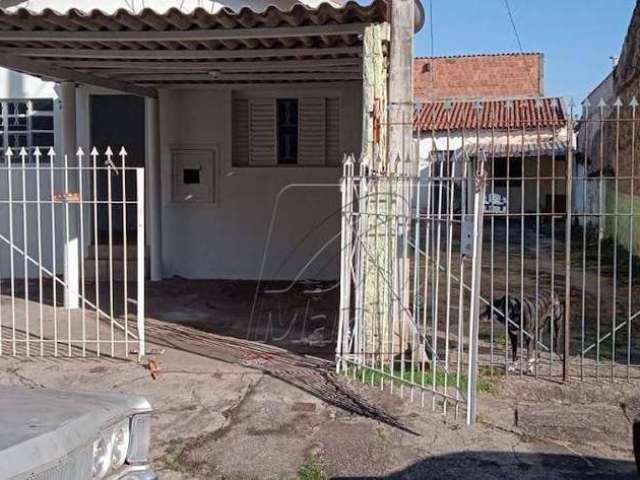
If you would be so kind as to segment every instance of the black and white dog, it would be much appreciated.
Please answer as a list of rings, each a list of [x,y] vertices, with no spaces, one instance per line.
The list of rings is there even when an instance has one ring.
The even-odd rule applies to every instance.
[[[535,345],[534,338],[536,334],[536,315],[537,319],[538,333],[553,327],[555,345],[551,347],[551,353],[560,353],[560,328],[564,315],[564,306],[555,292],[542,292],[537,296],[526,296],[522,299],[514,295],[504,296],[493,301],[493,305],[488,305],[480,317],[480,321],[488,321],[493,319],[503,323],[507,322],[507,329],[512,349],[512,360],[514,364],[517,362],[520,331],[522,327],[523,342],[527,352],[529,373],[533,372],[534,365],[537,360],[534,355]],[[509,371],[515,370],[515,365],[510,365]]]

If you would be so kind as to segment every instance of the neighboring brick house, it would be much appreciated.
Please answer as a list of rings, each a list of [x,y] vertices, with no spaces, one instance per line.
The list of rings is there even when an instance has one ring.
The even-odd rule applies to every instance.
[[[414,97],[416,102],[425,102],[449,99],[467,99],[526,98],[544,96],[543,54],[539,53],[508,54],[492,54],[438,57],[419,57],[414,60]]]
[[[566,129],[567,117],[561,99],[544,97],[543,72],[543,54],[526,54],[502,54],[453,57],[419,58],[414,61],[414,95],[416,103],[421,103],[416,116],[414,126],[415,135],[420,145],[421,159],[421,175],[426,177],[425,164],[430,156],[449,152],[449,158],[474,157],[477,145],[492,152],[493,164],[487,167],[493,178],[490,189],[492,202],[508,205],[511,211],[543,212],[564,210],[566,203],[564,186],[549,180],[541,181],[539,193],[525,186],[522,176],[535,176],[537,172],[546,177],[564,175],[567,149],[572,140]]]
[[[575,213],[617,213],[618,215],[606,215],[606,222],[598,223],[598,216],[586,217],[592,220],[585,222],[598,230],[604,237],[615,238],[620,245],[636,253],[640,253],[640,177],[640,142],[638,138],[640,128],[636,122],[631,122],[633,111],[631,104],[634,98],[640,99],[640,2],[634,11],[616,68],[588,95],[588,109],[584,108],[579,130],[579,150],[576,181],[574,189]],[[619,113],[615,103],[620,100],[620,122],[616,121]],[[632,230],[629,213],[634,212]],[[636,139],[632,139],[634,124]],[[636,116],[640,119],[640,107]],[[635,155],[631,148],[635,145]],[[586,172],[586,176],[579,173]]]

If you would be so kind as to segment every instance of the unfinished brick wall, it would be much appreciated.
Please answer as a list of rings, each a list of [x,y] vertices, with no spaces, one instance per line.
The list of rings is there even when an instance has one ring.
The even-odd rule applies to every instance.
[[[414,63],[414,97],[417,102],[448,99],[475,99],[536,97],[544,95],[543,78],[543,54],[511,54],[450,57],[417,58]]]
[[[604,128],[605,162],[615,172],[617,177],[627,177],[633,175],[640,178],[640,136],[640,127],[637,121],[635,127],[635,169],[632,163],[634,156],[632,149],[634,144],[632,122],[633,111],[629,104],[635,96],[640,101],[640,4],[638,4],[633,15],[614,77],[614,88],[623,105],[620,110],[620,122],[616,122],[617,114],[616,108],[611,108],[606,127]],[[631,194],[631,181],[620,178],[618,182],[618,188],[621,193]],[[633,181],[633,193],[636,195],[640,194],[640,181]],[[636,118],[640,119],[640,107],[636,111]]]

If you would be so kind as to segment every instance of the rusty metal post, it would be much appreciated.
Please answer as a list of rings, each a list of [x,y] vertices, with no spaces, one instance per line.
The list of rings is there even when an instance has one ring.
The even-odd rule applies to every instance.
[[[569,382],[570,355],[571,311],[571,235],[572,203],[573,163],[573,106],[571,106],[569,116],[567,123],[567,152],[565,170],[566,215],[565,234],[565,295],[564,316],[563,349],[563,382]],[[552,349],[554,345],[549,345]]]

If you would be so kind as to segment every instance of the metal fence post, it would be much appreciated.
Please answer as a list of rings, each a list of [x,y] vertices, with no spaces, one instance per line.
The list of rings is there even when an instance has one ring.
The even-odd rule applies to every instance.
[[[343,175],[341,189],[342,204],[341,214],[342,218],[341,233],[341,249],[340,253],[341,257],[340,274],[340,299],[338,332],[336,348],[336,368],[338,374],[343,367],[346,333],[349,327],[351,280],[350,274],[351,270],[351,260],[349,248],[352,241],[351,223],[351,193],[353,178],[353,159],[349,156],[345,156],[343,164]]]
[[[137,197],[137,264],[137,319],[138,341],[138,360],[140,361],[145,354],[145,257],[145,241],[144,200],[145,196],[144,191],[144,168],[136,168]]]
[[[571,303],[571,221],[572,204],[573,160],[572,150],[573,146],[573,111],[571,107],[570,116],[567,125],[567,153],[565,170],[566,176],[566,209],[565,242],[565,294],[563,344],[563,382],[569,382],[570,337]],[[553,345],[549,346],[553,349]]]
[[[484,202],[486,182],[486,175],[484,171],[484,152],[482,152],[482,159],[478,162],[476,174],[474,180],[474,214],[472,262],[472,278],[469,319],[469,351],[467,397],[467,413],[466,424],[471,425],[476,422],[477,412],[477,388],[478,366],[478,341],[480,286],[481,282],[482,258]]]

